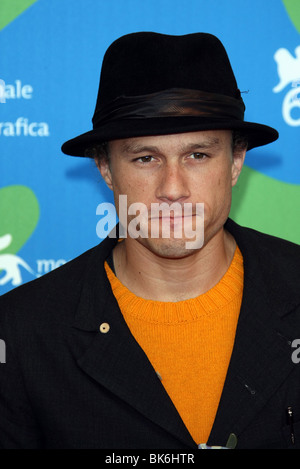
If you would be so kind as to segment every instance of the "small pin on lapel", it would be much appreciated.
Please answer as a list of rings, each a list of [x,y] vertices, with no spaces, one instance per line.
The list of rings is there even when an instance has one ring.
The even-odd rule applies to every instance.
[[[232,432],[229,436],[229,437],[226,444],[226,448],[233,449],[235,449],[237,445],[237,436],[233,433]]]

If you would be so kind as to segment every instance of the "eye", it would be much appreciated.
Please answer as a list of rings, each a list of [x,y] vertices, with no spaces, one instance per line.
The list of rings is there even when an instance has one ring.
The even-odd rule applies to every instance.
[[[201,160],[205,159],[209,156],[203,153],[197,152],[195,152],[190,155],[191,160],[192,159],[199,160]]]
[[[138,158],[137,157],[134,161],[139,163],[146,164],[151,162],[155,159],[152,156],[148,155],[144,156],[142,156]]]

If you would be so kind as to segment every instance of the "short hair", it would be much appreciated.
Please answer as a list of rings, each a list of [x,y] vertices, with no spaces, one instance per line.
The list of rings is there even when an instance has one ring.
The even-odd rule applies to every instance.
[[[236,151],[240,151],[247,150],[248,146],[248,140],[246,136],[247,135],[245,135],[239,131],[232,130],[232,149],[233,153]]]
[[[110,160],[109,142],[102,142],[104,143],[97,144],[92,147],[87,148],[85,151],[85,156],[91,158],[100,160],[103,159],[109,162]]]

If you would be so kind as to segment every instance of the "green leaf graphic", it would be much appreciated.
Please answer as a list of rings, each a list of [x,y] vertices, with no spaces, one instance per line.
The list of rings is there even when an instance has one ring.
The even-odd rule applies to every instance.
[[[8,246],[4,249],[1,250],[1,254],[8,253],[13,254],[17,253],[30,237],[35,229],[39,219],[39,205],[36,197],[31,189],[25,186],[18,185],[8,186],[0,189],[0,238],[8,234],[12,239]]]
[[[38,0],[0,0],[0,31],[17,17],[25,10]]]
[[[285,7],[290,18],[298,32],[300,33],[300,1],[298,0],[283,0],[283,3]]]
[[[230,215],[237,223],[289,240],[298,244],[300,243],[300,185],[296,185],[282,182],[267,176],[246,166],[243,169],[237,184],[233,189],[233,196],[232,207]]]

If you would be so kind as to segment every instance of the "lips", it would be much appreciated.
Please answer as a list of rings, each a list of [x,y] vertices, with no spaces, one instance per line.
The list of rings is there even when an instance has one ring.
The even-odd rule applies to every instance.
[[[163,221],[171,221],[173,222],[182,220],[182,221],[186,219],[190,219],[198,215],[197,214],[187,215],[182,214],[184,215],[174,216],[173,215],[167,216],[151,217],[151,214],[149,217],[149,221],[153,221],[151,220],[158,221],[156,220]]]

